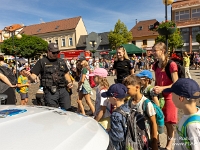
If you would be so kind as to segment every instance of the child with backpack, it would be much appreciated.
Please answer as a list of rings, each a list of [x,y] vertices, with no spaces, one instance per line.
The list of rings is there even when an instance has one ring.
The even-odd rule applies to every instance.
[[[123,84],[119,83],[111,85],[107,91],[102,93],[101,96],[105,98],[108,98],[111,104],[115,106],[116,106],[116,108],[113,112],[110,119],[111,125],[109,132],[110,139],[116,150],[125,150],[125,138],[127,130],[126,121],[126,117],[124,116],[120,113],[116,111],[115,110],[119,109],[126,113],[129,113],[130,111],[130,110],[127,104],[124,104],[124,100],[126,96],[127,90],[127,89]]]
[[[153,88],[153,86],[151,85],[153,78],[152,73],[148,70],[144,70],[142,71],[135,76],[139,77],[141,79],[142,83],[141,93],[147,98],[150,100],[152,100],[156,105],[160,106],[158,98],[158,95],[154,93]]]
[[[95,106],[94,119],[100,123],[106,130],[109,130],[110,128],[110,121],[111,109],[111,105],[107,98],[103,98],[101,95],[101,93],[106,92],[108,90],[109,86],[109,84],[106,78],[108,74],[107,70],[102,68],[97,68],[93,71],[94,72],[88,75],[94,77],[94,81],[97,86],[96,89],[96,97]]]
[[[27,68],[23,67],[21,67],[19,68],[20,76],[18,78],[18,82],[17,87],[19,88],[19,92],[21,97],[21,105],[27,105],[28,101],[28,88],[30,85],[28,81],[28,78],[24,76],[24,75],[23,71]]]
[[[200,97],[200,88],[197,82],[191,79],[187,78],[180,78],[173,84],[171,88],[165,89],[164,92],[172,92],[173,94],[173,99],[172,99],[176,107],[183,110],[184,115],[183,116],[179,122],[177,128],[177,134],[175,140],[175,145],[174,149],[177,150],[183,150],[187,149],[192,150],[199,150],[200,148],[200,108],[196,106],[196,102]]]
[[[151,101],[146,98],[141,92],[141,88],[142,82],[140,78],[134,75],[129,75],[129,76],[125,78],[124,83],[128,90],[127,92],[131,97],[133,99],[129,100],[128,104],[131,109],[131,110],[135,110],[144,116],[144,122],[143,124],[147,133],[147,134],[142,135],[144,136],[146,140],[143,140],[144,138],[142,139],[142,143],[139,145],[146,145],[141,148],[145,149],[143,148],[145,147],[147,150],[150,146],[153,150],[158,150],[158,146],[157,133],[158,133],[156,113],[158,111],[155,111],[154,106],[151,102]],[[148,139],[151,139],[151,144],[149,143]],[[164,126],[164,116],[162,121],[163,123]],[[142,128],[139,124],[138,126],[141,128]],[[145,142],[146,141],[146,144]]]

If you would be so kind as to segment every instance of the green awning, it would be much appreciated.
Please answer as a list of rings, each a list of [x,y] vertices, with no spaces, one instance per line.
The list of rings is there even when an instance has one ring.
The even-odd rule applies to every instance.
[[[122,45],[126,50],[128,54],[133,54],[146,53],[146,50],[143,50],[133,44],[122,44]],[[116,54],[116,50],[113,50],[109,52],[109,55],[113,55]]]

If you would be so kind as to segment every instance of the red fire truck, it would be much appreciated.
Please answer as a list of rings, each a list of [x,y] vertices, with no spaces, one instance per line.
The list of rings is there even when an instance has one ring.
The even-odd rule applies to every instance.
[[[84,56],[87,60],[88,59],[91,57],[91,53],[89,51],[81,50],[69,50],[65,51],[60,51],[60,53],[58,55],[59,58],[62,58],[70,60],[73,58],[77,59],[79,55],[80,56]]]

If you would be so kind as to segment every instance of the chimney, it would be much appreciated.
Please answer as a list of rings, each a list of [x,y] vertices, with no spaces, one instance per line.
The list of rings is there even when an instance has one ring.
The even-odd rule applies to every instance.
[[[136,26],[137,24],[137,18],[136,20]]]

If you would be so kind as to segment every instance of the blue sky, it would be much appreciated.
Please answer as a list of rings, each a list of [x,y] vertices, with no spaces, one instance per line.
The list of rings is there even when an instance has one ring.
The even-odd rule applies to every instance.
[[[106,32],[114,29],[114,26],[118,19],[125,23],[129,31],[135,24],[135,20],[141,21],[142,20],[156,19],[159,21],[163,21],[165,18],[165,9],[164,5],[161,0],[1,0],[0,9],[0,30],[7,26],[14,24],[23,24],[27,26],[40,23],[41,21],[48,22],[68,18],[72,18],[78,16],[82,16],[85,25],[88,33],[93,32],[101,33],[102,32]],[[168,6],[168,19],[170,19],[170,12],[171,6]]]

